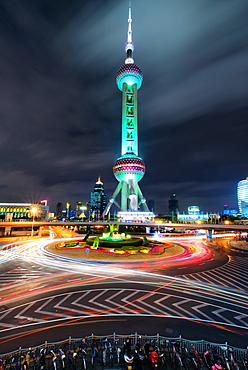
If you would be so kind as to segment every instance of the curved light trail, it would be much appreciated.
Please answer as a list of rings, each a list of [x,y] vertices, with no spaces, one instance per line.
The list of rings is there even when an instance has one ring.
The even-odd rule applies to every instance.
[[[28,241],[16,246],[13,243],[5,246],[3,253],[4,258],[0,262],[4,263],[9,260],[19,257],[40,265],[57,269],[64,271],[83,273],[97,274],[101,273],[106,274],[112,273],[120,275],[134,274],[138,274],[142,271],[150,272],[154,269],[161,268],[165,269],[172,266],[179,266],[199,263],[218,258],[219,256],[215,249],[212,249],[196,239],[193,244],[194,237],[190,241],[180,240],[180,243],[175,243],[175,239],[173,239],[173,244],[179,244],[184,248],[182,252],[171,256],[161,256],[155,259],[152,258],[139,261],[125,261],[118,255],[118,263],[112,262],[100,261],[78,258],[74,258],[51,252],[46,248],[51,244],[74,240],[76,238],[57,238],[55,239],[47,239]],[[85,237],[76,237],[77,240],[83,240]],[[171,241],[168,237],[165,241]]]
[[[71,322],[83,320],[91,317],[119,315],[138,316],[146,316],[178,318],[207,323],[213,325],[235,326],[243,330],[247,330],[247,292],[225,288],[218,286],[149,272],[159,266],[165,267],[173,263],[178,266],[184,264],[197,263],[219,257],[216,250],[208,247],[198,237],[194,238],[179,238],[165,238],[166,242],[171,241],[184,247],[184,252],[173,257],[163,257],[152,260],[140,262],[102,262],[75,258],[53,253],[48,248],[51,244],[74,239],[72,238],[40,239],[7,244],[0,249],[0,264],[18,258],[49,268],[59,271],[51,276],[33,279],[33,288],[24,290],[22,284],[0,288],[1,304],[8,304],[10,308],[0,311],[1,333],[23,328],[42,325],[50,327],[61,322]],[[89,292],[96,292],[96,298],[100,296],[104,303],[97,302],[97,298],[90,299],[87,307],[77,307],[75,302],[88,291],[88,285],[95,287],[104,284],[105,288],[91,288]],[[122,304],[114,303],[114,298],[104,298],[105,291],[114,292],[114,296],[118,296],[118,289],[115,293],[113,282],[118,285],[119,290],[126,294]],[[42,302],[56,307],[59,312],[53,315],[34,307]],[[72,307],[65,311],[60,302],[64,299],[71,301],[75,295],[75,299]],[[172,303],[171,309],[167,304],[160,307],[159,301],[166,301],[170,297],[174,297],[179,303]],[[182,313],[181,305],[183,302],[194,306],[193,311],[188,310],[188,315]],[[130,290],[121,287],[127,284],[133,284],[140,287]],[[96,313],[91,304],[95,299],[99,306]],[[14,321],[23,316],[27,322],[21,324]],[[72,293],[54,293],[62,289],[68,290]],[[200,311],[200,307],[207,307],[209,314]],[[28,299],[28,303],[18,305],[19,300]],[[142,285],[148,286],[150,290],[143,290]],[[130,297],[136,297],[138,291],[143,294],[134,299]],[[228,317],[222,315],[222,311],[228,312]],[[85,285],[83,292],[77,289]],[[24,312],[15,314],[16,310]],[[76,239],[82,239],[85,237],[77,237]],[[108,306],[110,300],[112,305]]]
[[[174,280],[169,276],[141,271],[134,269],[127,268],[127,266],[134,265],[137,263],[110,263],[85,260],[81,260],[67,256],[58,255],[46,249],[48,245],[64,241],[71,240],[73,238],[62,238],[53,240],[47,239],[28,241],[22,242],[21,245],[16,246],[16,243],[12,243],[5,246],[4,262],[19,257],[42,266],[50,267],[58,270],[99,277],[115,278],[123,276],[127,282],[127,276],[144,276],[152,281],[153,276],[157,280],[158,278],[164,282]],[[229,289],[217,287],[204,283],[195,282],[178,278],[175,283],[176,288],[192,290],[192,284],[198,293],[203,292],[212,295],[218,294],[218,297],[221,297],[223,291],[227,291],[229,296],[233,295],[238,298],[242,298],[242,294]],[[193,262],[197,263],[202,256],[212,256],[209,248],[204,247],[202,243],[197,243],[196,247],[192,247],[192,242],[180,242],[180,244],[189,247],[190,253],[183,253],[184,257],[170,257],[164,258],[169,263],[172,261],[189,263],[190,258]],[[157,264],[164,265],[164,259],[163,258],[156,260]],[[138,262],[139,267],[148,262]],[[149,266],[151,266],[151,260],[149,260]],[[76,239],[83,239],[83,237],[79,238]],[[129,281],[134,281],[133,278]]]

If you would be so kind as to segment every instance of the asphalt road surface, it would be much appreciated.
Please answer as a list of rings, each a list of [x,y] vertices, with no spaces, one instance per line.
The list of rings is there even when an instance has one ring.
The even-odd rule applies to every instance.
[[[248,279],[246,271],[248,254],[244,252],[231,251],[225,238],[207,247],[200,239],[177,240],[173,237],[173,242],[183,246],[185,252],[178,257],[168,263],[162,258],[155,261],[107,261],[95,261],[92,257],[78,258],[62,255],[54,254],[49,245],[60,240],[64,236],[68,238],[75,235],[61,231],[54,241],[48,238],[13,241],[9,240],[1,250],[0,279],[1,286],[0,291],[0,353],[23,347],[28,347],[48,341],[50,342],[71,337],[80,337],[91,334],[106,335],[115,332],[119,334],[130,334],[136,332],[140,334],[153,335],[157,333],[170,337],[182,336],[189,339],[203,339],[217,343],[228,343],[233,346],[244,348],[248,345],[248,320],[247,303]]]

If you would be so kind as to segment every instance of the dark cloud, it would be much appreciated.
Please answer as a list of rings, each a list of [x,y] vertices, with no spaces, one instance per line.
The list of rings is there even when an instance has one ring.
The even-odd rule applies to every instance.
[[[100,173],[109,196],[117,185],[111,167],[120,153],[121,94],[116,87],[115,74],[125,57],[124,47],[126,39],[128,0],[116,1],[42,0],[0,0],[0,154],[1,158],[0,197],[2,201],[35,200],[47,197],[52,207],[59,201],[73,203],[78,200],[87,201],[96,179]],[[147,168],[146,175],[140,184],[145,196],[156,201],[158,212],[167,211],[167,202],[170,192],[177,192],[181,210],[195,203],[206,211],[220,210],[225,202],[236,208],[236,183],[247,176],[247,152],[246,137],[248,133],[247,118],[248,85],[247,46],[248,31],[247,18],[248,5],[246,1],[188,0],[187,4],[178,0],[163,1],[133,0],[133,34],[135,46],[135,61],[144,71],[144,83],[139,92],[139,113],[140,155],[144,158]]]

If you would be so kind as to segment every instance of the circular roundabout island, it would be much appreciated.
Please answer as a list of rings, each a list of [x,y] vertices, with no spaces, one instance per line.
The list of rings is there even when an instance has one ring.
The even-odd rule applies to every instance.
[[[144,236],[133,236],[123,233],[119,233],[119,225],[109,225],[109,230],[97,236],[88,234],[85,237],[63,242],[56,245],[54,251],[59,254],[68,255],[78,260],[85,260],[97,263],[99,262],[116,264],[121,263],[124,267],[141,268],[149,271],[167,273],[171,271],[176,272],[182,268],[186,270],[199,271],[209,268],[220,266],[229,260],[223,249],[213,245],[205,245],[201,242],[193,242],[188,238],[181,240],[166,240],[162,238],[159,240]]]
[[[137,238],[129,236],[126,236],[116,235],[116,237],[101,237],[95,236],[97,237],[91,237],[86,239],[86,243],[90,246],[96,247],[113,248],[119,248],[131,246],[131,247],[136,246],[140,246],[143,244],[143,240],[141,238]]]

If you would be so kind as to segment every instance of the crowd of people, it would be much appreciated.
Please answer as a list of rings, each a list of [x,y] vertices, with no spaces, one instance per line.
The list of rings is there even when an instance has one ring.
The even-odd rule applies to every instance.
[[[111,368],[120,368],[138,370],[145,370],[158,368],[188,370],[202,370],[203,368],[211,370],[240,370],[239,363],[241,363],[244,369],[248,370],[248,351],[242,352],[242,356],[237,360],[235,358],[236,355],[232,348],[226,346],[212,347],[209,345],[207,350],[201,353],[192,345],[177,341],[170,340],[162,341],[140,341],[139,339],[133,340],[128,337],[120,339],[112,340],[106,337],[102,340],[90,339],[84,339],[77,341],[72,341],[51,345],[46,345],[26,350],[20,350],[8,355],[0,355],[0,370],[79,370]]]
[[[102,341],[98,340],[89,340],[83,339],[80,341],[58,345],[45,346],[41,348],[30,348],[26,351],[22,350],[16,352],[8,355],[4,355],[0,356],[0,370],[82,370],[86,370],[87,368],[104,367],[108,366],[112,369],[114,366],[121,367],[125,367],[124,355],[133,356],[132,362],[135,362],[135,357],[133,353],[141,353],[143,349],[138,341],[133,348],[131,339],[128,337],[120,344],[121,341],[117,340],[112,341],[105,337]],[[151,345],[146,343],[144,346],[144,353],[148,353]]]

